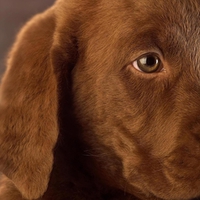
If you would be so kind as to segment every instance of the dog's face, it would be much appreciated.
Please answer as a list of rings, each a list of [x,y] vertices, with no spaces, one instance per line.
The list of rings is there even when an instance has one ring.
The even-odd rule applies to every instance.
[[[200,195],[200,83],[200,25],[200,4],[199,0],[180,1],[176,0],[166,1],[143,0],[139,1],[130,0],[110,1],[101,0],[97,5],[87,12],[87,20],[80,29],[79,48],[79,58],[72,75],[75,112],[83,130],[83,137],[88,146],[87,156],[90,155],[97,162],[98,170],[103,171],[106,180],[113,180],[111,184],[133,193],[138,190],[143,193],[165,199],[190,199]]]
[[[70,137],[73,135],[82,142],[79,146],[84,148],[84,163],[92,174],[107,186],[117,188],[132,194],[140,199],[191,199],[200,196],[200,84],[200,46],[200,0],[181,1],[177,0],[88,0],[83,1],[75,0],[57,0],[54,6],[42,14],[37,16],[27,23],[20,33],[8,59],[8,66],[0,88],[0,170],[14,183],[16,187],[26,199],[39,199],[47,189],[53,164],[73,165],[69,162],[57,163],[59,159],[52,159],[58,155],[58,148],[66,152],[65,158],[73,153],[65,142],[71,143]],[[80,132],[70,128],[78,122]],[[57,142],[56,153],[52,153]],[[72,122],[69,129],[66,124]],[[57,143],[58,134],[61,141]]]

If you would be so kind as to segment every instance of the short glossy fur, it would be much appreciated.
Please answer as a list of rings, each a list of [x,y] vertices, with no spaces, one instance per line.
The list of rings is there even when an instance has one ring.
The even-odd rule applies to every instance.
[[[15,43],[9,55],[6,72],[1,83],[0,94],[0,169],[3,173],[0,180],[0,200],[9,200],[36,199],[41,200],[155,200],[163,199],[176,200],[189,200],[200,196],[200,52],[200,0],[181,1],[177,0],[108,0],[87,0],[83,1],[73,0],[57,0],[53,6],[45,12],[34,17],[27,23],[18,35]],[[147,74],[134,69],[132,62],[142,55],[149,52],[158,52],[163,64],[163,71]]]

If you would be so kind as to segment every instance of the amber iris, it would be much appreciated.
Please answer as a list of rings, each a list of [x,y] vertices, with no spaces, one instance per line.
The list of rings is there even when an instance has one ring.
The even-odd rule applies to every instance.
[[[137,63],[138,67],[142,72],[149,73],[157,72],[160,68],[161,62],[159,58],[157,56],[153,55],[146,55],[142,57],[137,60]]]

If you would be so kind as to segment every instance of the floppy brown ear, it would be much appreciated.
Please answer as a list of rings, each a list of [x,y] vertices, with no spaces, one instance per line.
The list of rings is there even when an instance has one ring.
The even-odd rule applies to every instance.
[[[2,80],[0,91],[0,169],[8,178],[12,180],[15,185],[24,197],[28,199],[36,199],[44,194],[47,188],[53,162],[53,150],[57,140],[58,134],[58,91],[57,76],[55,72],[55,67],[52,63],[51,55],[51,51],[55,29],[54,9],[52,8],[42,14],[39,14],[26,24],[18,36],[17,40],[11,52],[8,62],[7,70]]]

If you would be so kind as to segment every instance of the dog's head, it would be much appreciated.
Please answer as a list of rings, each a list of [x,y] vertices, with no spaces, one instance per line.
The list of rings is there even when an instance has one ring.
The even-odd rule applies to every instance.
[[[200,2],[196,0],[180,1],[176,0],[164,1],[145,0],[137,1],[133,0],[87,1],[81,3],[75,0],[71,2],[60,0],[55,5],[43,18],[39,15],[37,24],[36,19],[23,30],[14,48],[7,72],[2,82],[0,108],[0,140],[1,144],[0,161],[1,170],[15,183],[24,196],[32,198],[42,194],[45,190],[53,163],[52,152],[58,136],[58,117],[59,97],[70,89],[74,115],[80,127],[82,138],[87,154],[96,168],[96,173],[111,186],[127,191],[135,195],[139,192],[148,196],[152,195],[162,199],[190,199],[200,195],[200,91],[200,61],[199,57],[200,51],[199,45],[200,41]],[[69,79],[71,84],[66,84],[65,90],[58,86]],[[45,27],[46,20],[50,23]]]

